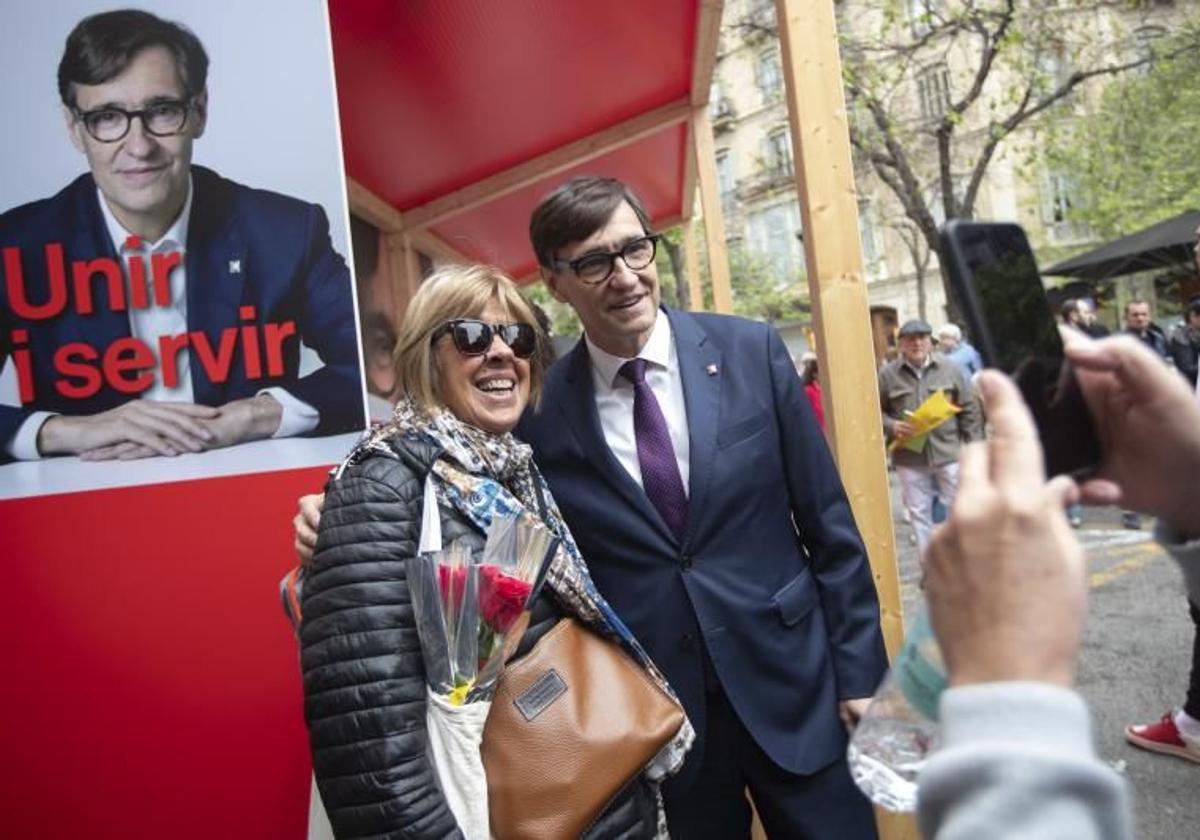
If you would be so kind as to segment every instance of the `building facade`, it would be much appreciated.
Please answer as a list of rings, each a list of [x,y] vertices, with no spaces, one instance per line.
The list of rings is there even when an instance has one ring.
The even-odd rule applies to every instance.
[[[781,284],[803,278],[801,215],[796,200],[782,68],[773,0],[727,0],[710,103],[717,171],[731,252],[743,251]],[[929,212],[939,226],[944,220],[935,131],[946,112],[976,85],[985,56],[981,39],[951,24],[966,0],[839,0],[837,10],[844,60],[869,76],[899,136]],[[1187,0],[1081,4],[1055,0],[1036,0],[1014,20],[1022,35],[1020,46],[1005,44],[983,78],[978,99],[954,125],[949,181],[960,200],[1000,118],[1011,112],[1022,94],[1053,92],[1076,72],[1136,59],[1200,4]],[[1095,236],[1077,217],[1078,199],[1066,174],[1052,169],[1039,153],[1040,127],[1087,113],[1113,75],[1100,75],[1079,85],[1068,95],[1004,137],[992,153],[977,192],[973,218],[1017,222],[1025,228],[1043,265],[1095,243]],[[862,153],[856,151],[855,168],[863,260],[877,332],[877,353],[886,352],[894,325],[915,316],[936,324],[945,320],[945,298],[937,258],[897,197]],[[871,113],[852,97],[848,101],[850,124],[871,130]]]

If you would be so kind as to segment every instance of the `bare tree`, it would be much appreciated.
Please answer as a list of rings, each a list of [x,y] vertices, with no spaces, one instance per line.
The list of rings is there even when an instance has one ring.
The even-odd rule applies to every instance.
[[[668,302],[679,309],[686,310],[691,309],[690,290],[682,250],[681,238],[683,234],[677,229],[673,229],[664,233],[660,241],[667,253],[673,276],[674,294],[674,300]]]
[[[889,225],[898,235],[908,251],[914,268],[914,277],[916,284],[919,318],[928,321],[926,281],[927,274],[933,252],[919,229],[908,218],[894,222]]]

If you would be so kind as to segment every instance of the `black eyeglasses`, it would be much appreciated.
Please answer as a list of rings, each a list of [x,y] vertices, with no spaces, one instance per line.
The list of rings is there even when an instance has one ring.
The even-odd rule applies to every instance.
[[[655,259],[657,242],[660,237],[656,234],[650,234],[625,244],[619,251],[590,253],[571,261],[557,261],[554,267],[559,271],[568,266],[582,282],[591,285],[596,285],[608,280],[615,268],[615,261],[619,256],[628,268],[635,271],[646,267]]]
[[[496,334],[509,347],[517,358],[526,359],[531,357],[536,350],[537,344],[536,331],[532,325],[525,323],[491,324],[475,319],[456,319],[444,323],[432,333],[431,342],[435,342],[442,336],[449,333],[457,350],[464,355],[482,355],[488,352]]]
[[[184,127],[193,104],[190,100],[160,100],[138,110],[127,110],[114,106],[107,106],[83,112],[76,107],[72,108],[76,118],[82,122],[89,135],[99,142],[108,143],[119,141],[126,136],[135,117],[140,118],[146,132],[155,137],[166,137],[178,134]]]

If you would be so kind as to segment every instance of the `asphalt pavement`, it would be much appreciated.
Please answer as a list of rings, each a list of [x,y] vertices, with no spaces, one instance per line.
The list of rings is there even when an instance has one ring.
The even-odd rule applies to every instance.
[[[1126,724],[1153,722],[1183,702],[1190,664],[1193,626],[1188,615],[1182,579],[1176,564],[1153,542],[1148,518],[1140,531],[1123,528],[1119,508],[1087,508],[1077,532],[1087,551],[1089,582],[1089,612],[1077,675],[1077,687],[1091,707],[1097,751],[1100,757],[1128,779],[1133,790],[1137,838],[1144,840],[1189,840],[1200,837],[1200,764],[1148,752],[1129,745],[1122,736]],[[919,567],[911,528],[902,520],[898,487],[892,475],[892,497],[903,606],[907,619],[919,601]]]

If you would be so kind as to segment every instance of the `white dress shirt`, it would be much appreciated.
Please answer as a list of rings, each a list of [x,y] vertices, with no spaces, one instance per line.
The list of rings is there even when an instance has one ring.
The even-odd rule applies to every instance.
[[[638,485],[643,486],[634,425],[634,386],[618,372],[627,359],[615,356],[598,347],[585,336],[591,363],[596,403],[605,440],[613,454]],[[650,385],[667,423],[684,490],[688,493],[690,443],[685,402],[677,355],[669,320],[660,308],[651,335],[636,357],[647,361],[645,380]]]
[[[143,342],[155,360],[153,383],[137,398],[173,402],[194,402],[194,392],[191,380],[190,354],[186,346],[176,352],[177,384],[170,388],[163,383],[158,337],[188,333],[186,258],[169,271],[170,299],[167,305],[160,307],[154,297],[151,268],[151,255],[177,252],[185,258],[194,187],[189,176],[188,194],[179,216],[159,240],[151,244],[142,241],[137,249],[128,246],[130,234],[115,217],[102,193],[97,188],[97,199],[114,249],[123,261],[131,336]],[[284,389],[275,387],[259,390],[277,399],[283,410],[279,426],[273,437],[288,437],[302,434],[316,427],[320,415],[315,408],[297,399]],[[53,412],[37,411],[21,425],[10,446],[10,455],[21,460],[35,460],[42,457],[37,448],[37,434],[46,419],[55,416]],[[141,255],[145,271],[146,295],[150,305],[142,309],[134,308],[130,282],[129,262],[134,255]]]

